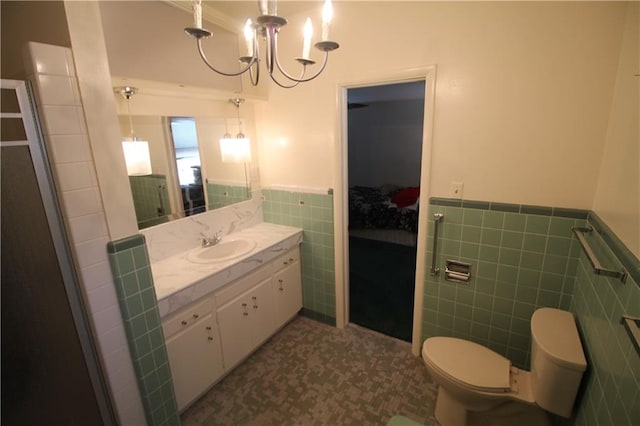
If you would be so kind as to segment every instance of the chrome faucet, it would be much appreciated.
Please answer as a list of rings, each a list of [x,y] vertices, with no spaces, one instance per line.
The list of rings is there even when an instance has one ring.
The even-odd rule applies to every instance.
[[[201,246],[204,247],[210,247],[215,245],[221,242],[222,241],[222,237],[216,232],[213,237],[208,237],[203,234],[200,234],[204,236],[201,240]]]

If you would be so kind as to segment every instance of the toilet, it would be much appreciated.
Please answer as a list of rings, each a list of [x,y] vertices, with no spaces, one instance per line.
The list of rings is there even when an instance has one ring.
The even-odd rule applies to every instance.
[[[569,312],[552,308],[540,308],[533,313],[531,320],[532,346],[531,359],[531,372],[513,367],[509,360],[486,347],[466,340],[449,337],[433,337],[426,339],[422,347],[422,356],[427,369],[438,385],[438,392],[435,411],[435,416],[442,426],[467,426],[468,412],[488,411],[509,402],[521,403],[530,406],[537,406],[549,412],[565,417],[570,417],[577,392],[587,364],[573,315]]]

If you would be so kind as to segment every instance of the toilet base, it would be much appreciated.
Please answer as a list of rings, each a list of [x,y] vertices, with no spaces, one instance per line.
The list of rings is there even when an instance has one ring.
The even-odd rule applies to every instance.
[[[435,409],[435,417],[441,426],[510,426],[514,425],[525,426],[552,426],[547,412],[535,405],[512,401],[508,401],[495,407],[485,411],[470,411],[447,391],[444,387],[439,386]]]
[[[467,426],[467,412],[466,407],[459,403],[457,399],[452,396],[444,387],[440,385],[438,391],[435,410],[435,417],[441,426]]]
[[[468,426],[510,426],[514,425],[523,426],[551,426],[551,422],[548,413],[538,406],[525,404],[517,402],[508,402],[497,407],[487,411],[472,411],[468,412]]]

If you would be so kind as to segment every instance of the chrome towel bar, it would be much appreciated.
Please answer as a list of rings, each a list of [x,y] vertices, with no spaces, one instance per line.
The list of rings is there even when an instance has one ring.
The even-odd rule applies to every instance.
[[[625,327],[630,337],[635,348],[640,356],[640,318],[624,315],[623,314],[621,322]]]
[[[624,284],[628,274],[625,268],[619,271],[603,268],[593,251],[588,242],[584,236],[584,233],[589,233],[593,232],[593,228],[589,227],[572,227],[572,231],[575,233],[593,268],[595,273],[599,275],[610,277],[619,278]]]
[[[434,213],[434,227],[433,244],[432,259],[432,263],[430,272],[432,276],[438,276],[440,269],[436,266],[437,262],[437,248],[438,226],[439,222],[444,218],[444,214],[440,213]]]

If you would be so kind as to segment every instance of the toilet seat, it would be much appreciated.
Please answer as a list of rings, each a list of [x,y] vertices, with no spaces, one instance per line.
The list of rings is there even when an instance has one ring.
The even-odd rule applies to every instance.
[[[483,346],[466,340],[449,337],[433,337],[427,339],[423,345],[423,359],[427,362],[442,375],[461,385],[474,390],[491,393],[502,393],[511,391],[510,378],[510,370],[511,364],[510,360]]]

